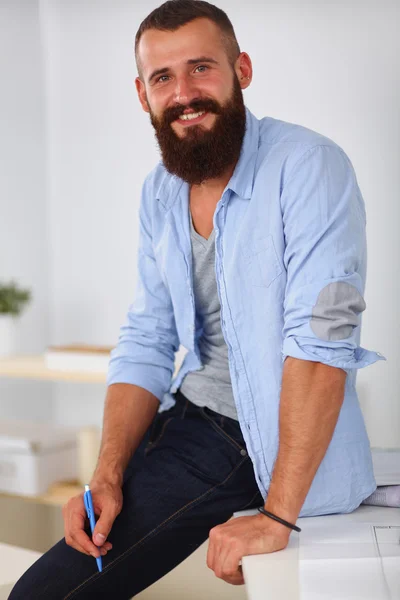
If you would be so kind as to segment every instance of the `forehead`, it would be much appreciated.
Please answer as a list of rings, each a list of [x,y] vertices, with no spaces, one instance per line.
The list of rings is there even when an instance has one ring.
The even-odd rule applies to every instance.
[[[141,37],[138,48],[138,55],[144,76],[148,75],[152,69],[167,67],[173,67],[181,62],[185,62],[191,58],[204,55],[213,57],[220,62],[227,61],[221,30],[213,21],[205,18],[199,18],[180,27],[174,31],[162,31],[154,29],[147,30]]]

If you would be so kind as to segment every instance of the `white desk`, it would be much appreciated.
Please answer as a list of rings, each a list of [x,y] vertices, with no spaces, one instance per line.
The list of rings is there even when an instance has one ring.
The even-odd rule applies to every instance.
[[[351,514],[300,518],[297,523],[302,533],[292,532],[287,549],[275,553],[243,557],[242,566],[249,600],[400,600],[400,508],[386,508],[362,505]],[[235,513],[234,517],[259,513],[253,510]]]

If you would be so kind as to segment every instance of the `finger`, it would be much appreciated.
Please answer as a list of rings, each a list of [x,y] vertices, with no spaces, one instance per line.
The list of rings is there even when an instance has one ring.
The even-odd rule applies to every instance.
[[[85,516],[79,512],[71,512],[69,522],[70,523],[69,530],[69,534],[73,541],[78,544],[89,553],[93,556],[97,557],[101,556],[99,550],[89,537],[84,530],[85,522]]]
[[[71,538],[67,539],[67,537],[65,540],[67,544],[77,551],[88,556],[92,556],[88,551],[75,541]]]
[[[222,567],[223,579],[228,582],[232,584],[237,585],[244,582],[242,570],[239,564],[240,558],[236,552],[231,550],[225,554],[223,558]]]
[[[107,536],[108,536],[117,515],[116,506],[112,501],[107,501],[109,502],[105,503],[101,512],[100,517],[97,522],[94,530],[92,539],[97,546],[102,546],[106,540]]]
[[[76,543],[75,544],[75,549],[76,549],[84,554],[85,554],[92,557],[97,557],[95,555],[87,552],[83,547]],[[108,550],[102,547],[99,550],[99,552],[101,556],[105,556],[107,554]]]
[[[90,556],[89,552],[88,552],[79,544],[70,537],[69,536],[65,536],[65,542],[66,544],[79,552],[84,554]]]
[[[92,554],[87,550],[80,544],[70,536],[68,534],[66,535],[65,536],[65,543],[77,551],[88,556],[94,556],[96,555]],[[103,556],[104,555],[108,552],[107,548],[104,554],[102,553],[103,547],[102,549],[101,547],[100,552]]]
[[[229,552],[230,552],[230,548],[221,544],[219,551],[216,555],[214,571],[218,577],[223,579],[223,577],[230,574],[225,570],[224,566]]]
[[[85,547],[74,538],[75,535],[74,530],[74,522],[71,518],[73,514],[81,515],[81,519],[77,519],[76,525],[79,529],[83,522],[83,528],[84,530],[89,528],[89,520],[83,513],[83,509],[81,505],[83,502],[83,495],[78,501],[74,498],[75,502],[71,502],[63,506],[64,528],[65,543],[78,551],[89,556],[91,555],[89,549]],[[112,543],[107,541],[104,545],[106,552],[100,552],[104,556],[108,551],[112,549]],[[86,538],[90,540],[89,536]]]
[[[72,547],[82,553],[96,558],[101,555],[101,556],[105,556],[111,548],[109,547],[105,547],[105,544],[103,547],[97,548],[97,552],[88,551],[80,544],[75,540],[73,540]]]
[[[219,562],[219,555],[222,548],[218,526],[211,529],[209,533],[209,539],[210,559],[209,557],[210,568],[215,572],[218,566]]]
[[[71,504],[67,504],[63,506],[64,530],[64,535],[65,541],[67,545],[84,554],[89,555],[91,554],[72,538],[71,534],[71,527],[70,523],[71,517],[71,511],[74,509],[69,505]]]
[[[103,545],[104,546],[99,547],[99,550],[102,555],[106,555],[111,549],[111,548],[106,546],[107,542]]]
[[[214,570],[215,550],[215,545],[214,540],[210,539],[209,538],[209,543],[208,547],[207,558],[206,562],[208,567],[212,570]]]
[[[244,575],[237,575],[233,576],[226,576],[222,579],[227,583],[228,583],[232,585],[243,585],[245,582],[243,576]]]
[[[94,545],[100,549],[100,550],[105,549],[108,551],[112,550],[113,545],[110,541],[106,540],[102,545],[94,544]],[[87,535],[92,542],[94,543],[93,540],[93,535],[91,531],[90,525],[87,525],[84,530]]]

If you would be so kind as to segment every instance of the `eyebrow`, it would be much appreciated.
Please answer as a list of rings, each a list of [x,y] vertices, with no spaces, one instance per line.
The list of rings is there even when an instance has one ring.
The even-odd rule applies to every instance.
[[[197,58],[191,59],[189,59],[186,64],[191,65],[191,64],[195,64],[201,62],[213,63],[214,64],[220,64],[216,60],[210,57],[204,56],[202,56]],[[152,72],[149,78],[148,77],[148,82],[150,82],[158,75],[164,74],[166,73],[170,70],[169,67],[163,67]]]

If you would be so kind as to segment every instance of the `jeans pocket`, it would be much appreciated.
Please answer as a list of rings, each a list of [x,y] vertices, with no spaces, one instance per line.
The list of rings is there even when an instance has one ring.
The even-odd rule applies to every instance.
[[[153,423],[150,433],[149,440],[146,447],[144,451],[145,457],[149,451],[154,449],[158,444],[163,437],[164,434],[169,423],[173,420],[173,416],[166,418],[161,415],[157,415]]]
[[[160,413],[156,413],[152,423],[149,428],[149,438],[144,453],[146,455],[148,451],[156,446],[162,438],[168,425],[172,419],[180,415],[184,414],[187,400],[182,394],[178,393],[174,395],[176,404],[167,410]]]
[[[209,421],[212,427],[228,442],[236,448],[240,452],[242,456],[246,456],[247,452],[245,442],[241,431],[240,424],[233,419],[220,414],[213,411],[207,407],[203,407],[200,411],[202,417]]]

